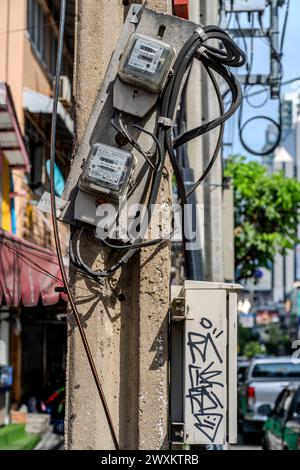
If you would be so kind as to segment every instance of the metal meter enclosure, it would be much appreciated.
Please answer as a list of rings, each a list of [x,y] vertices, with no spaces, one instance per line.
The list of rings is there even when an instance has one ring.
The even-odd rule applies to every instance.
[[[171,323],[170,371],[171,375],[170,405],[171,417],[171,441],[176,444],[203,445],[235,443],[237,438],[237,292],[241,289],[241,285],[224,283],[193,281],[185,281],[183,286],[172,286]]]
[[[79,188],[85,191],[105,196],[110,199],[116,200],[126,195],[130,177],[134,166],[134,158],[131,152],[127,151],[100,143],[96,143],[92,147],[79,182]]]
[[[124,82],[143,89],[155,94],[158,94],[162,89],[169,73],[175,56],[175,50],[168,44],[161,40],[152,38],[138,33],[133,33],[130,38],[124,51],[119,65],[118,74],[119,78]]]

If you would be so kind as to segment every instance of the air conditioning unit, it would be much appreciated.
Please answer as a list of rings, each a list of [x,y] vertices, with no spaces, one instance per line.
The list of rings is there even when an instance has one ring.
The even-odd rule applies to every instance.
[[[66,107],[71,105],[71,84],[69,78],[64,75],[60,77],[59,90],[59,101],[63,103]]]
[[[266,7],[266,0],[226,0],[225,3],[225,11],[228,12],[242,12],[263,11]]]

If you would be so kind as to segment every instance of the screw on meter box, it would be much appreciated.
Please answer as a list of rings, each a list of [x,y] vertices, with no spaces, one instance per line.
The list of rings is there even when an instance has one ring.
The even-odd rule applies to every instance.
[[[91,151],[86,163],[81,177],[79,183],[80,189],[92,193],[104,195],[108,198],[116,200],[126,195],[130,178],[134,168],[134,158],[131,152],[127,151],[100,143],[96,143],[92,147]]]

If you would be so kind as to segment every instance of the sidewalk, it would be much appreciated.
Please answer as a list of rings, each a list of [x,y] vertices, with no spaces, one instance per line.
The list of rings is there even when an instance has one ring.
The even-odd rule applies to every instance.
[[[64,450],[64,439],[63,435],[57,434],[55,434],[51,431],[47,431],[42,437],[40,441],[36,447],[35,446],[34,450]]]

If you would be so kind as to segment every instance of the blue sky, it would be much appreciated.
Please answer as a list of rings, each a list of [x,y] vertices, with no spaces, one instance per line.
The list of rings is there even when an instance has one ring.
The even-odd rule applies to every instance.
[[[284,74],[283,81],[300,76],[300,0],[290,0],[290,9],[284,48],[283,65]],[[249,154],[242,146],[239,139],[237,124],[237,115],[229,121],[226,127],[224,142],[233,142],[233,147],[224,147],[224,155],[235,153],[239,153],[247,156],[251,158],[259,158]],[[254,48],[254,54],[253,73],[268,73],[269,69],[269,49],[266,43],[260,39],[255,39],[253,44]],[[247,143],[256,150],[262,149],[267,122],[263,120],[256,120],[246,128],[244,136]],[[265,106],[259,109],[252,109],[245,102],[243,116],[243,121],[258,114],[268,115],[276,120],[278,119],[278,101],[268,100]],[[300,81],[294,84],[282,87],[282,93],[299,89],[300,92]],[[285,12],[285,5],[280,10],[280,29],[282,29],[282,25]],[[243,27],[249,27],[247,16],[244,14],[241,18],[241,23]],[[266,94],[264,93],[254,98],[256,104],[264,100]],[[268,24],[268,10],[264,17],[264,24]],[[232,18],[231,27],[236,27],[233,22],[234,18]],[[250,91],[259,90],[255,86]],[[243,49],[243,42],[238,43]],[[250,49],[250,45],[248,41],[248,49]]]

